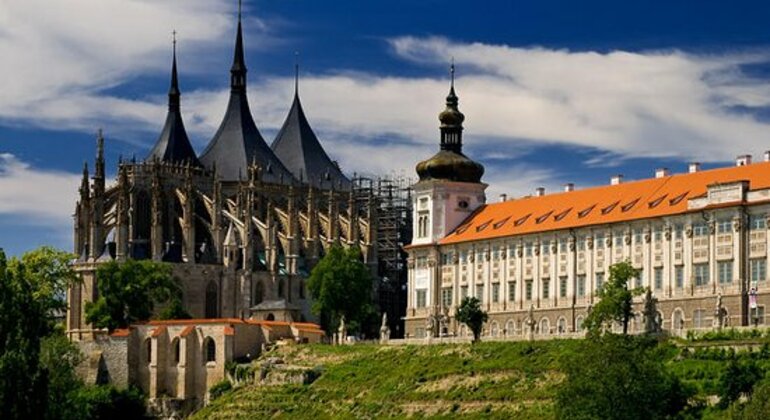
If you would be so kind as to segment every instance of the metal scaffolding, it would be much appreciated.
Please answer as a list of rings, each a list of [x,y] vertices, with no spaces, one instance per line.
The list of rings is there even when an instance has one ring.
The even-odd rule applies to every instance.
[[[359,202],[368,204],[369,200],[376,200],[376,215],[374,221],[377,225],[377,271],[378,283],[376,289],[380,312],[387,313],[389,326],[394,338],[403,337],[403,317],[406,311],[407,257],[403,247],[412,241],[412,180],[406,177],[388,176],[373,178],[356,176],[352,179],[356,198]]]

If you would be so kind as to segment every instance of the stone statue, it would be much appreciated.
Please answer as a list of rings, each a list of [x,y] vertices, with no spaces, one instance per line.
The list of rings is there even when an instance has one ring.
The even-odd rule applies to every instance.
[[[342,317],[341,315],[340,323],[338,329],[338,336],[339,344],[343,344],[345,341],[347,337],[347,332],[344,314]]]
[[[716,301],[713,325],[716,329],[720,329],[726,326],[725,320],[726,314],[726,309],[723,307],[721,290],[716,297]]]
[[[426,328],[425,326],[426,334],[426,338],[430,339],[430,338],[434,337],[434,319],[433,315],[428,315],[426,318]]]
[[[390,335],[390,330],[387,324],[387,313],[383,313],[381,326],[380,331],[380,343],[382,344],[386,343],[389,339]]]
[[[527,316],[525,320],[525,325],[526,323],[527,329],[528,339],[532,341],[534,333],[536,323],[534,317],[534,305],[530,305]]]
[[[644,308],[643,312],[645,328],[645,333],[650,334],[655,334],[661,332],[661,327],[662,321],[660,315],[657,310],[657,304],[658,300],[653,295],[651,290],[647,289],[644,302]]]

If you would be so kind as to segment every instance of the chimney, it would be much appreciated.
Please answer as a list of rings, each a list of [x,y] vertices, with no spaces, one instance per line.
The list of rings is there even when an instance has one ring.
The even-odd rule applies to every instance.
[[[540,197],[544,196],[545,194],[545,188],[543,187],[537,187],[535,191],[535,196]]]
[[[764,161],[766,162],[770,162],[770,150],[764,152]]]
[[[499,201],[501,202],[505,202],[507,199],[507,194],[503,193],[499,195]]]
[[[743,166],[751,164],[752,160],[752,156],[747,154],[745,155],[741,155],[736,158],[736,166]]]
[[[564,185],[564,192],[570,192],[574,191],[574,183],[568,183]]]
[[[613,176],[611,179],[611,185],[617,185],[621,184],[623,179],[623,175],[621,174],[620,174]]]
[[[668,168],[659,168],[655,170],[655,177],[658,178],[662,178],[666,177],[670,175]]]
[[[699,163],[701,162],[691,162],[688,167],[688,172],[691,173],[695,173],[700,171],[701,164]]]

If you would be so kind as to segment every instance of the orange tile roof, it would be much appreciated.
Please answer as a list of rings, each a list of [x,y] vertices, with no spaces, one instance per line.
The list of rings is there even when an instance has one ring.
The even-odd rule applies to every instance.
[[[194,331],[195,328],[194,325],[188,325],[188,326],[184,328],[180,334],[181,337],[185,337],[187,336]]]
[[[162,325],[152,331],[151,336],[152,337],[158,337],[167,330],[165,325]]]
[[[596,225],[614,223],[687,213],[689,199],[705,196],[709,185],[730,183],[744,180],[749,182],[749,190],[770,189],[770,162],[761,162],[743,166],[727,167],[642,180],[533,197],[528,197],[482,206],[452,232],[438,242],[442,245]]]
[[[130,329],[126,328],[122,329],[117,329],[113,331],[110,335],[110,336],[115,337],[126,337],[130,335]]]
[[[274,326],[292,326],[308,328],[320,329],[319,325],[314,323],[300,322],[273,321],[232,318],[208,318],[206,319],[190,319],[168,320],[153,320],[146,323],[149,325],[165,326],[180,325],[187,325],[189,326],[205,324],[242,324],[259,325],[267,327]]]

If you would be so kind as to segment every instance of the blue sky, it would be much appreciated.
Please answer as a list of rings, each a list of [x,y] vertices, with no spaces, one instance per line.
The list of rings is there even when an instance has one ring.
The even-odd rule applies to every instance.
[[[737,154],[751,153],[757,160],[770,145],[770,5],[765,1],[391,1],[385,2],[248,0],[244,2],[244,24],[252,112],[264,136],[271,141],[290,106],[295,51],[301,65],[300,91],[307,115],[330,155],[349,173],[399,173],[412,176],[415,162],[432,154],[438,142],[437,116],[447,91],[449,59],[455,57],[460,108],[466,115],[465,152],[486,165],[490,202],[503,192],[513,196],[529,194],[541,185],[551,192],[572,181],[579,187],[606,183],[617,173],[631,180],[651,176],[657,166],[683,172],[688,161],[699,160],[709,167],[729,164]],[[108,166],[113,172],[118,156],[144,158],[164,122],[172,30],[177,29],[183,116],[196,149],[200,152],[215,131],[225,109],[237,6],[235,0],[7,0],[0,4],[0,246],[13,255],[45,243],[69,249],[72,241],[71,218],[84,159],[93,167],[95,132],[105,130]]]

